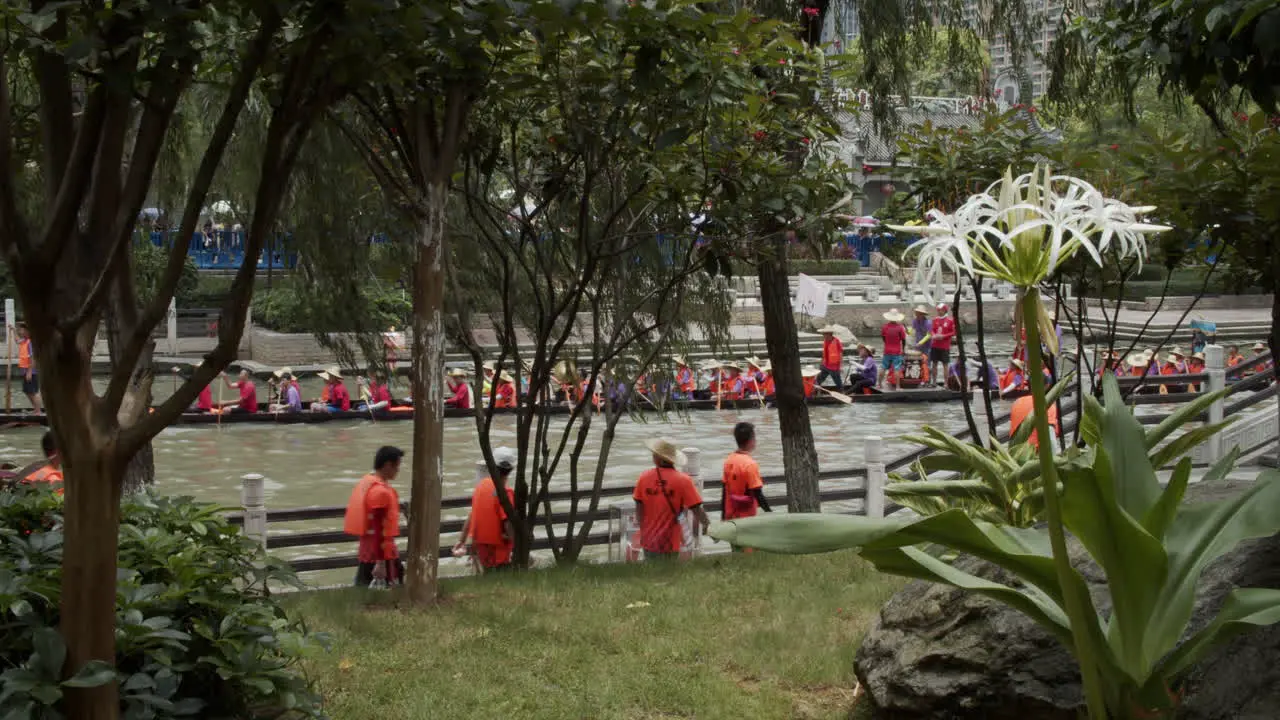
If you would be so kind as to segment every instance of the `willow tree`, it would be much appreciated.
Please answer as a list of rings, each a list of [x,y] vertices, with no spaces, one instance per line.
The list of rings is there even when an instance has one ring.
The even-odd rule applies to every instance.
[[[517,416],[516,449],[520,462],[511,477],[516,502],[508,511],[517,528],[516,562],[527,564],[536,527],[544,526],[557,561],[574,561],[587,540],[599,503],[614,430],[626,410],[615,405],[604,410],[600,450],[593,467],[583,452],[596,417],[591,403],[576,403],[563,424],[543,411],[554,399],[562,376],[581,367],[589,395],[602,386],[606,395],[633,384],[638,375],[667,366],[666,354],[696,326],[712,333],[728,324],[726,293],[705,271],[691,221],[718,187],[719,152],[710,148],[720,139],[725,115],[744,101],[741,80],[751,72],[747,56],[733,53],[741,40],[769,30],[752,26],[747,17],[707,14],[687,2],[664,2],[655,7],[619,7],[609,24],[591,22],[522,46],[501,92],[488,96],[479,108],[459,191],[465,213],[458,231],[466,239],[451,252],[456,340],[471,352],[478,380],[485,349],[475,341],[475,326],[483,320],[497,331],[500,365],[528,385]],[[573,493],[565,535],[556,537],[548,495],[557,477],[566,473]],[[493,462],[489,435],[494,410],[477,407],[475,417],[486,461]],[[659,404],[654,398],[629,392],[620,402]],[[585,509],[577,499],[579,489],[588,489]],[[739,131],[725,143],[740,148]]]
[[[217,345],[191,379],[152,413],[148,405],[154,328],[163,317],[183,272],[190,239],[253,88],[264,85],[271,100],[245,248],[247,257],[257,257],[276,214],[299,148],[312,124],[367,64],[351,62],[352,52],[373,46],[361,21],[377,9],[331,2],[124,2],[6,3],[2,9],[4,46],[0,56],[0,242],[30,328],[48,410],[65,468],[66,492],[60,631],[67,647],[64,672],[69,677],[92,661],[113,664],[119,503],[126,464],[234,358],[252,291],[255,262],[246,263],[237,273],[220,318]],[[129,264],[130,242],[179,103],[197,84],[223,87],[210,111],[218,118],[203,144],[197,169],[181,203],[179,231],[169,245],[165,273],[145,304],[140,302]],[[67,715],[86,720],[116,717],[119,711],[115,682],[89,688],[68,688]],[[106,390],[98,394],[92,385],[93,343],[104,321],[115,361]]]

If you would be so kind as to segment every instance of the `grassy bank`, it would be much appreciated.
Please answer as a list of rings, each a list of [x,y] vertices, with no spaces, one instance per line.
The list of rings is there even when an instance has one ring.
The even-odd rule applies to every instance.
[[[760,555],[707,558],[691,564],[663,566],[593,566],[448,581],[443,605],[424,611],[401,610],[392,594],[363,591],[309,592],[293,602],[310,626],[334,634],[334,651],[311,661],[308,670],[317,679],[331,717],[352,720],[440,718],[700,718],[848,718],[852,704],[852,661],[859,641],[899,581],[876,573],[850,552],[799,558]]]

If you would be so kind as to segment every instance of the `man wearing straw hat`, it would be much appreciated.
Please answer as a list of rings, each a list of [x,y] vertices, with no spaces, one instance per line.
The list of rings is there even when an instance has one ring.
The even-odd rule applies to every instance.
[[[470,511],[458,541],[452,550],[455,556],[465,555],[468,549],[483,570],[494,570],[510,567],[515,538],[514,528],[500,500],[496,483],[492,477],[485,476],[476,486],[473,492]],[[515,506],[514,490],[507,483],[507,479],[519,460],[514,450],[505,446],[494,450],[493,459],[507,496],[509,505]]]
[[[675,468],[685,463],[685,456],[667,439],[655,439],[645,442],[652,455],[654,467],[640,474],[633,492],[633,498],[636,503],[637,521],[640,528],[640,543],[648,559],[678,559],[683,544],[682,513],[688,511],[694,513],[704,535],[709,527],[709,519],[702,505],[702,499],[691,478]]]
[[[911,333],[913,350],[926,356],[930,354],[931,344],[931,324],[928,308],[923,305],[918,305],[913,310],[913,317]]]
[[[828,378],[833,379],[837,391],[841,390],[843,386],[842,376],[843,354],[843,346],[841,340],[836,336],[837,328],[832,325],[828,325],[818,330],[823,336],[823,345],[821,369],[814,384],[820,385]]]
[[[905,364],[904,352],[907,339],[907,333],[905,327],[901,324],[905,316],[895,308],[882,314],[887,323],[882,326],[882,337],[884,344],[884,353],[881,365],[884,375],[880,378],[878,387],[882,385],[887,378],[889,385],[896,389],[900,381]]]
[[[454,368],[447,371],[447,386],[450,396],[446,398],[445,403],[446,407],[461,409],[470,409],[474,407],[471,384],[468,382],[469,374],[465,369]]]
[[[329,393],[328,404],[324,407],[328,412],[349,411],[351,404],[350,395],[339,369],[335,366],[330,368],[325,371],[329,385]]]
[[[278,402],[269,406],[270,412],[301,412],[303,408],[298,386],[290,368],[283,368],[274,373],[279,389]]]

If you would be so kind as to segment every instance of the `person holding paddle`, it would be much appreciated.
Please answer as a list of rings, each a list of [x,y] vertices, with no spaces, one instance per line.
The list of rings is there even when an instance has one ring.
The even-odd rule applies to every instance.
[[[693,512],[704,535],[709,528],[710,521],[702,505],[702,499],[691,478],[675,468],[685,463],[685,456],[667,439],[655,439],[645,442],[652,455],[654,467],[640,474],[633,492],[633,499],[636,503],[637,522],[640,528],[640,545],[645,550],[646,559],[659,560],[670,560],[678,558],[683,544],[682,513]]]
[[[854,371],[849,377],[850,393],[856,393],[871,394],[877,383],[878,365],[874,357],[874,350],[863,344],[858,344],[857,351],[860,359],[860,363],[855,364]]]

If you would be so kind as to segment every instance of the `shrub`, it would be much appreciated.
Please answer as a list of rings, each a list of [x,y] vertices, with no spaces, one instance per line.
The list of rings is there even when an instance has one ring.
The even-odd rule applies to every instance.
[[[323,718],[320,701],[299,669],[300,658],[328,641],[289,617],[268,592],[267,583],[301,584],[286,565],[262,555],[256,545],[223,519],[220,508],[183,498],[136,496],[122,508],[116,626],[116,667],[91,663],[71,680],[59,683],[65,649],[58,632],[62,537],[59,499],[45,488],[20,488],[0,502],[0,650],[6,670],[1,677],[0,718],[58,719],[65,686],[95,686],[118,678],[121,690],[121,716],[126,720],[181,718]]]
[[[398,289],[370,286],[333,295],[323,295],[316,291],[290,284],[282,287],[259,293],[253,305],[255,322],[272,330],[291,333],[341,333],[384,330],[389,326],[404,327],[409,326],[412,313],[412,304],[408,294]]]
[[[861,266],[857,259],[837,259],[824,260],[790,259],[788,265],[791,274],[824,275],[856,275],[859,271]],[[733,261],[733,275],[756,277],[756,269],[754,265],[739,261]]]

